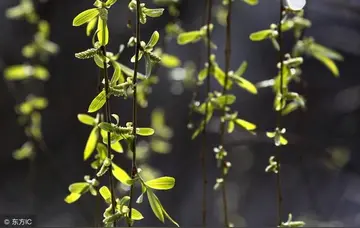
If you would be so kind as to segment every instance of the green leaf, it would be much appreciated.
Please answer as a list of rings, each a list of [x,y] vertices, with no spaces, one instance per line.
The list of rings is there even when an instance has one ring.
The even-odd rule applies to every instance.
[[[249,5],[252,5],[253,6],[258,4],[258,0],[242,0]]]
[[[31,157],[33,155],[34,149],[33,144],[30,142],[25,142],[22,146],[22,147],[18,149],[13,152],[13,158],[17,160],[20,160]]]
[[[94,126],[94,125],[96,122],[95,118],[92,117],[92,116],[85,114],[78,114],[77,117],[80,122],[87,125]]]
[[[106,203],[111,204],[111,193],[107,186],[102,186],[99,190],[99,191],[101,195],[105,201]]]
[[[109,30],[107,24],[106,20],[105,22],[100,16],[98,19],[98,28],[99,32],[97,33],[98,39],[100,44],[104,46],[108,44],[109,40]]]
[[[77,182],[79,183],[74,183],[69,186],[69,191],[72,193],[82,194],[89,190],[89,184],[85,182]]]
[[[236,118],[235,123],[238,125],[249,131],[255,130],[256,129],[256,125],[250,122],[246,121],[242,119],[237,119]]]
[[[153,189],[161,190],[165,190],[172,189],[174,187],[175,183],[175,179],[172,177],[165,176],[163,177],[162,177],[147,181],[145,183],[147,186]]]
[[[95,28],[97,24],[97,19],[99,18],[95,17],[87,24],[86,31],[86,35],[89,36],[91,35],[91,33]]]
[[[198,75],[198,79],[199,81],[203,81],[207,78],[208,74],[208,67],[206,67],[200,71]]]
[[[223,95],[219,97],[215,98],[216,103],[222,106],[225,105],[229,105],[233,104],[236,100],[236,96],[228,94],[229,95]]]
[[[123,83],[124,81],[124,77],[121,71],[121,67],[119,63],[115,61],[112,61],[112,64],[114,68],[114,72],[110,82],[110,85],[113,86],[117,84],[118,83]]]
[[[257,94],[258,92],[256,86],[249,81],[244,78],[240,77],[236,77],[235,75],[234,79],[237,85],[242,88],[253,94]]]
[[[272,34],[273,30],[269,29],[265,30],[263,30],[250,34],[250,40],[255,41],[261,41],[267,39]]]
[[[164,223],[164,215],[161,203],[160,202],[156,195],[150,190],[147,190],[147,196],[151,207],[153,212],[158,219],[162,222]]]
[[[123,148],[121,144],[119,143],[121,142],[116,142],[111,144],[111,148],[116,152],[121,153],[123,153]]]
[[[145,8],[143,11],[147,16],[152,17],[160,17],[163,13],[164,9],[163,8],[151,9]]]
[[[155,133],[154,129],[150,128],[138,128],[136,129],[136,133],[137,135],[146,136],[150,136],[154,134]]]
[[[107,0],[105,3],[106,6],[109,7],[116,3],[118,1],[116,0]]]
[[[237,70],[234,74],[239,77],[242,77],[246,70],[247,70],[248,64],[246,61],[244,61]]]
[[[95,150],[98,139],[98,127],[94,127],[91,132],[87,141],[84,152],[84,161],[88,159],[92,154],[94,151]]]
[[[146,78],[150,77],[152,70],[153,67],[153,63],[151,59],[149,54],[147,53],[145,53],[145,66],[146,64],[145,71],[145,76]]]
[[[332,73],[335,77],[339,77],[339,71],[334,61],[327,57],[327,56],[319,54],[320,53],[312,53],[313,56],[324,64]]]
[[[137,210],[133,208],[132,207],[131,219],[134,220],[142,220],[144,218],[142,214]]]
[[[132,180],[130,176],[121,168],[113,163],[112,164],[112,173],[115,178],[125,185],[129,186],[132,184],[130,184]]]
[[[235,126],[234,121],[229,121],[228,124],[228,133],[232,133],[234,130]]]
[[[164,214],[172,223],[178,227],[180,227],[178,223],[169,215],[163,207],[162,205],[162,211]]]
[[[190,43],[194,43],[198,41],[202,38],[202,33],[199,31],[191,31],[189,32],[185,32],[178,35],[177,39],[177,43],[180,45],[184,45]]]
[[[32,66],[24,65],[15,65],[6,68],[4,73],[6,81],[7,80],[23,80],[28,78],[33,74],[33,70]]]
[[[165,54],[165,53],[161,55],[161,64],[166,67],[169,68],[175,68],[180,66],[181,64],[181,63],[180,59],[173,55]]]
[[[104,90],[100,92],[93,100],[90,105],[88,109],[88,112],[91,113],[95,112],[102,108],[103,106],[106,102],[105,90]]]
[[[225,87],[225,72],[219,67],[214,67],[214,76],[215,78],[222,87]],[[232,87],[233,83],[231,80],[228,80],[227,82],[226,89],[228,90]]]
[[[81,196],[81,194],[75,193],[71,193],[64,199],[66,203],[70,204],[73,203],[78,200]]]
[[[99,15],[99,10],[96,8],[92,8],[94,9],[89,9],[82,12],[75,17],[73,21],[73,26],[80,26],[88,22],[89,22],[95,17]]]
[[[158,32],[159,31],[154,31],[149,41],[146,46],[148,47],[152,47],[151,48],[155,46],[158,42],[160,36]]]
[[[37,79],[42,80],[44,81],[48,79],[50,74],[49,73],[47,69],[45,67],[41,66],[37,65],[39,66],[34,66],[33,71],[33,77]]]

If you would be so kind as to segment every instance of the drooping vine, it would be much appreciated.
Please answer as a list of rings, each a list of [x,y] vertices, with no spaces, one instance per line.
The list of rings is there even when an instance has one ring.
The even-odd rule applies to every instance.
[[[94,113],[98,112],[95,118],[87,114],[78,114],[79,121],[93,127],[84,150],[84,160],[88,159],[96,150],[95,160],[91,163],[91,167],[98,171],[95,177],[91,179],[89,175],[85,176],[85,182],[78,182],[69,186],[70,194],[64,199],[68,203],[72,203],[79,199],[84,193],[89,192],[95,196],[100,194],[108,206],[105,210],[103,222],[105,226],[115,226],[123,218],[130,227],[137,221],[143,219],[142,214],[134,208],[133,204],[135,192],[135,184],[141,184],[141,194],[135,202],[142,203],[144,194],[147,193],[149,203],[156,217],[163,222],[165,217],[172,221],[175,225],[179,226],[167,213],[153,190],[167,190],[173,188],[175,184],[175,179],[167,176],[145,181],[141,174],[141,170],[136,167],[136,136],[152,136],[155,132],[153,128],[137,128],[137,106],[138,102],[136,89],[139,82],[146,82],[150,76],[153,66],[162,59],[152,51],[159,40],[159,33],[154,31],[148,43],[140,40],[140,24],[145,24],[148,17],[158,17],[162,15],[164,9],[154,9],[146,8],[144,3],[134,0],[129,2],[129,9],[136,12],[137,17],[136,36],[131,38],[126,46],[131,47],[135,46],[135,54],[131,59],[135,66],[134,70],[118,62],[124,46],[120,45],[120,51],[116,54],[107,51],[106,47],[109,42],[110,34],[107,24],[109,10],[118,0],[112,0],[103,1],[95,0],[94,8],[86,10],[76,16],[73,21],[73,26],[87,25],[86,31],[88,36],[97,28],[93,35],[92,42],[93,47],[85,51],[74,54],[78,59],[93,59],[102,72],[103,80],[102,79],[103,88],[89,105],[88,113]],[[111,114],[109,100],[111,96],[126,98],[131,95],[133,102],[133,118],[131,122],[127,122],[125,126],[121,126],[119,114]],[[128,150],[132,152],[132,167],[130,175],[120,167],[113,162],[112,150],[122,154],[124,150],[121,142],[125,142]],[[129,195],[118,198],[112,181],[113,177],[131,189]],[[142,57],[145,57],[146,73],[142,74],[138,72],[138,67]],[[107,173],[109,177],[109,185],[100,187],[100,178]],[[108,78],[109,66],[114,69],[112,78]],[[98,113],[105,106],[104,114]],[[111,121],[111,116],[116,122]]]
[[[304,54],[309,55],[319,60],[332,72],[334,76],[339,76],[339,70],[333,60],[343,61],[342,56],[336,52],[321,45],[316,43],[313,38],[304,37],[304,29],[311,27],[311,22],[303,17],[304,13],[304,7],[307,1],[296,1],[288,0],[286,1],[280,1],[280,16],[278,24],[271,24],[270,29],[258,31],[250,35],[251,41],[260,41],[270,39],[274,47],[278,52],[279,58],[279,62],[277,66],[279,70],[278,75],[273,79],[263,81],[257,84],[258,88],[267,87],[272,87],[275,94],[274,104],[274,108],[277,113],[277,126],[274,132],[267,132],[267,137],[274,139],[275,146],[280,147],[288,144],[288,140],[284,136],[286,129],[282,127],[282,116],[286,115],[300,108],[304,110],[306,107],[306,101],[303,96],[295,92],[290,92],[289,85],[292,82],[300,82],[302,73],[301,66],[304,61]],[[276,155],[269,158],[269,164],[264,171],[269,172],[274,172],[276,175],[276,180],[278,200],[278,220],[277,222],[280,227],[297,227],[306,225],[303,221],[292,221],[292,214],[289,214],[288,222],[282,222],[282,200],[280,168],[281,167],[280,150],[278,147]],[[283,37],[283,33],[293,29],[295,40],[295,44],[292,49],[291,54],[285,54]]]
[[[6,17],[10,19],[17,20],[23,19],[33,26],[36,26],[37,30],[31,42],[22,47],[22,56],[26,59],[23,64],[8,66],[4,71],[4,76],[9,88],[14,95],[17,104],[15,110],[18,115],[18,122],[23,127],[28,140],[18,149],[13,152],[13,156],[16,160],[29,159],[30,163],[30,167],[29,176],[30,182],[34,182],[35,172],[35,160],[38,151],[45,150],[45,144],[43,140],[42,125],[42,112],[48,105],[48,99],[42,95],[40,91],[36,91],[34,88],[37,81],[46,81],[50,78],[50,73],[44,64],[48,61],[49,57],[58,53],[59,49],[58,45],[49,40],[50,34],[50,24],[45,20],[41,19],[37,13],[33,0],[23,0],[17,5],[6,10]]]
[[[236,98],[234,95],[226,93],[232,88],[233,84],[236,84],[240,87],[253,94],[257,94],[257,89],[250,81],[246,80],[243,76],[247,68],[247,62],[243,62],[236,72],[230,71],[230,34],[230,27],[227,27],[227,38],[225,54],[226,62],[225,73],[215,60],[215,55],[211,53],[211,48],[216,49],[216,44],[212,43],[209,35],[213,28],[213,24],[210,23],[208,18],[209,23],[201,28],[200,30],[181,33],[178,37],[178,44],[182,45],[190,43],[194,43],[200,40],[204,40],[208,51],[209,57],[203,69],[199,72],[198,77],[199,86],[206,83],[207,96],[204,102],[196,102],[191,106],[194,112],[204,115],[204,118],[192,135],[192,139],[195,139],[198,135],[206,130],[206,126],[212,118],[215,111],[220,111],[222,114],[221,118],[220,137],[219,146],[214,148],[218,165],[221,171],[221,176],[216,181],[214,189],[222,188],[222,192],[224,207],[224,222],[226,227],[231,225],[228,219],[226,196],[225,179],[231,166],[230,162],[226,160],[227,152],[224,147],[225,124],[227,123],[229,133],[233,132],[236,125],[252,133],[256,130],[256,125],[243,119],[238,118],[238,112],[232,111],[229,106],[235,102]],[[222,92],[214,91],[210,91],[210,81],[212,75],[224,90]],[[203,225],[206,225],[206,213],[203,212]],[[223,1],[223,4],[231,7],[230,1]],[[231,14],[231,10],[228,16],[230,21]],[[211,1],[208,7],[212,8]],[[203,209],[206,208],[206,204],[203,204]],[[204,185],[206,184],[206,178],[202,178],[205,180]],[[206,146],[206,140],[204,145]]]

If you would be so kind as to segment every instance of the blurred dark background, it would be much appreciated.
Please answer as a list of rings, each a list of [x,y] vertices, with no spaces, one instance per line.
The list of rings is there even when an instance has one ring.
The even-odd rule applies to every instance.
[[[313,21],[313,28],[306,30],[306,35],[315,37],[318,42],[339,51],[346,60],[338,64],[342,77],[336,78],[319,62],[308,57],[305,61],[303,77],[308,86],[295,89],[307,97],[308,112],[298,111],[286,117],[284,123],[290,144],[282,149],[282,179],[284,198],[284,222],[287,218],[287,213],[292,213],[295,219],[302,219],[310,226],[360,226],[360,152],[360,108],[360,2],[356,0],[308,0],[307,17]],[[43,130],[47,150],[39,152],[36,162],[36,176],[33,183],[33,210],[29,194],[31,188],[28,184],[29,162],[13,160],[12,154],[26,139],[23,129],[18,126],[14,107],[16,100],[8,89],[4,80],[0,80],[0,136],[1,140],[0,167],[0,214],[36,214],[39,226],[92,226],[101,218],[104,206],[99,199],[100,210],[96,211],[93,197],[89,194],[83,197],[76,203],[69,205],[64,202],[70,183],[82,181],[85,174],[94,174],[88,163],[82,162],[83,150],[90,128],[80,123],[75,116],[79,113],[85,113],[90,102],[97,92],[97,70],[92,61],[82,61],[75,58],[74,53],[90,48],[91,39],[85,36],[85,28],[72,27],[72,20],[80,12],[92,6],[93,0],[49,0],[36,6],[40,16],[51,23],[51,40],[60,46],[60,54],[50,58],[48,65],[52,78],[36,91],[49,99],[49,106],[43,113]],[[274,226],[276,221],[276,207],[275,176],[264,171],[270,157],[275,151],[273,144],[265,137],[264,132],[274,129],[275,115],[272,109],[273,95],[271,89],[261,89],[257,97],[236,89],[237,101],[235,106],[242,118],[258,124],[258,137],[239,131],[227,138],[229,158],[233,165],[228,180],[228,194],[230,220],[237,226]],[[201,199],[202,185],[199,153],[200,141],[190,141],[191,133],[186,127],[188,118],[188,106],[193,92],[186,88],[182,94],[173,94],[171,88],[173,84],[168,70],[160,68],[158,72],[160,83],[154,86],[149,99],[149,108],[140,110],[139,125],[148,126],[151,111],[158,106],[165,110],[167,123],[174,131],[172,154],[164,155],[153,154],[147,162],[162,173],[176,178],[176,186],[172,191],[158,193],[163,204],[171,216],[183,226],[201,226]],[[278,56],[269,42],[252,43],[249,39],[249,33],[266,28],[278,19],[278,0],[260,0],[259,6],[251,7],[240,1],[234,1],[231,68],[236,69],[243,60],[248,60],[249,67],[245,77],[254,83],[271,78],[276,74],[275,64]],[[25,22],[5,19],[5,10],[19,2],[14,0],[0,0],[1,28],[0,51],[0,69],[10,65],[22,63],[21,47],[30,41],[35,30]],[[209,180],[208,193],[208,224],[215,226],[222,224],[221,193],[211,190],[218,173],[212,149],[218,140],[218,134],[211,133],[207,156]],[[109,50],[116,52],[120,44],[125,44],[132,33],[125,26],[130,15],[126,1],[118,1],[110,11],[109,22],[111,34]],[[205,4],[203,0],[182,0],[180,6],[182,26],[188,31],[200,27]],[[167,51],[178,56],[184,61],[190,59],[196,61],[201,52],[203,65],[205,50],[203,45],[178,46],[174,40],[168,45]],[[160,18],[150,20],[141,30],[143,39],[147,40],[155,29],[162,32],[170,17],[166,14]],[[218,45],[217,60],[224,67],[225,28],[217,24],[213,33],[214,42]],[[119,114],[123,122],[131,120],[131,102],[113,98],[112,111]],[[152,213],[149,205],[145,201],[140,208],[145,218],[138,226],[163,226]],[[128,48],[121,57],[123,63],[128,65],[134,49]],[[124,156],[117,156],[117,163],[128,170],[131,164]],[[292,40],[290,36],[286,38],[287,48],[291,48]],[[218,130],[216,121],[211,124],[210,129]],[[213,87],[219,89],[214,81]]]

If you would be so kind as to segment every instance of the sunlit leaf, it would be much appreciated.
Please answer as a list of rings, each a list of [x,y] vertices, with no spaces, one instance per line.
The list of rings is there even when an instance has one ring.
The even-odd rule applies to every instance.
[[[162,208],[162,206],[159,200],[155,194],[150,190],[147,191],[147,196],[151,207],[153,212],[158,219],[162,222],[164,223],[164,214]]]
[[[173,177],[169,177],[165,176],[166,177],[162,177],[147,181],[145,183],[147,186],[153,189],[161,190],[165,190],[172,189],[174,187],[175,183],[175,179]]]
[[[185,32],[178,35],[177,39],[177,43],[180,45],[184,45],[190,43],[194,43],[200,40],[202,36],[202,33],[199,31],[191,31],[189,32]]]
[[[95,112],[102,108],[105,103],[106,103],[106,99],[105,90],[104,90],[100,92],[93,100],[90,105],[88,109],[88,112],[91,113]]]
[[[154,134],[155,133],[154,129],[150,128],[137,128],[136,130],[136,134],[143,136],[150,136]]]
[[[246,121],[242,119],[236,119],[235,122],[236,124],[249,131],[255,130],[256,129],[256,125],[247,121]]]
[[[321,55],[317,53],[313,53],[313,56],[320,61],[332,72],[335,77],[338,77],[339,75],[339,71],[334,61],[327,57],[328,56]]]
[[[93,118],[93,117],[86,114],[78,114],[77,117],[80,122],[87,125],[93,126],[96,122],[95,118]]]
[[[95,8],[91,9],[89,9],[82,12],[75,17],[73,21],[73,26],[80,26],[90,21],[95,17],[99,15],[99,10]]]
[[[266,29],[268,30],[263,30],[250,34],[250,40],[255,41],[261,41],[266,39],[269,38],[273,31],[270,29]]]
[[[64,199],[66,203],[70,204],[76,202],[81,196],[81,194],[75,193],[71,193]]]
[[[91,132],[87,141],[84,152],[84,160],[86,160],[91,156],[95,149],[97,144],[98,138],[98,127],[94,127]]]
[[[99,191],[101,195],[105,201],[106,203],[111,204],[111,193],[107,186],[102,186],[99,190]]]
[[[113,163],[112,164],[112,172],[113,176],[123,184],[129,186],[132,179],[131,178],[127,173],[127,172],[118,166]]]

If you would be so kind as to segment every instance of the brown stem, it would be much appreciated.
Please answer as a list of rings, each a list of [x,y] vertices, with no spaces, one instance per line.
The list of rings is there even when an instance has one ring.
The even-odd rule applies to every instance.
[[[226,29],[226,33],[225,56],[225,80],[222,95],[226,95],[227,93],[227,87],[229,79],[230,64],[231,54],[231,27],[232,5],[232,1],[229,1],[228,5],[227,24]],[[222,193],[223,207],[224,219],[225,227],[229,227],[228,211],[227,204],[226,183],[226,174],[222,171],[223,184],[222,185]],[[220,144],[223,148],[224,146],[225,142],[225,121],[221,120],[220,129]],[[226,113],[226,111],[227,95],[225,98],[225,104],[222,110],[222,116],[225,117]],[[226,164],[225,162],[224,162],[221,168],[225,168]]]
[[[131,178],[134,178],[137,173],[136,160],[136,138],[137,116],[137,86],[136,88],[137,80],[137,74],[139,62],[138,57],[139,57],[140,43],[141,39],[140,38],[140,0],[136,0],[137,5],[136,14],[136,35],[135,56],[134,70],[133,81],[133,85],[134,89],[133,96],[133,121],[132,119],[133,125],[133,138],[131,146],[132,147],[131,149],[133,153],[132,160]],[[129,219],[131,220],[132,212],[132,206],[134,190],[134,185],[131,185],[130,193],[129,212]],[[132,226],[131,221],[127,225]]]
[[[281,122],[283,107],[282,108],[283,100],[283,92],[284,94],[283,87],[284,82],[283,67],[284,67],[283,60],[283,44],[282,27],[282,23],[284,16],[283,11],[284,13],[284,8],[283,1],[280,1],[280,11],[279,15],[278,34],[279,49],[278,54],[279,54],[280,70],[280,92],[281,96],[280,101],[281,107],[279,111],[277,113],[277,128],[281,130]],[[280,147],[276,149],[276,154],[275,158],[278,165],[278,171],[276,175],[276,183],[278,207],[278,225],[281,225],[282,215],[282,200],[283,202],[281,183],[281,170]]]
[[[105,122],[110,123],[111,123],[110,99],[109,96],[109,82],[107,66],[106,59],[106,46],[102,45],[104,46],[101,46],[101,50],[103,55],[104,66],[103,70],[102,70],[105,83],[105,94],[106,98],[105,109],[104,115],[105,113]],[[112,210],[112,214],[115,214],[115,210],[116,204],[114,190],[114,183],[112,173],[110,170],[108,173],[109,182],[109,186],[111,193]],[[107,132],[107,159],[111,159],[112,155],[111,144],[111,137],[110,132]],[[116,220],[115,219],[112,226],[116,227]]]

